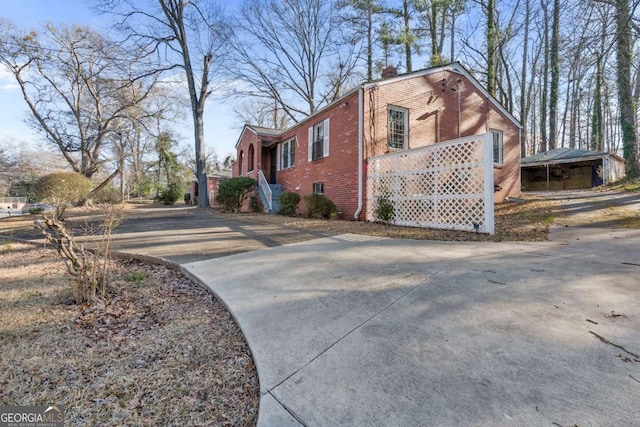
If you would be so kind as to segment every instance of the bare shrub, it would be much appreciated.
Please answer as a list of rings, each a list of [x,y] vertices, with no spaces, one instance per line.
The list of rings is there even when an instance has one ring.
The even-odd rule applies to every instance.
[[[52,215],[45,215],[42,221],[35,221],[36,226],[48,242],[52,243],[64,261],[68,272],[76,278],[73,292],[76,303],[92,303],[99,295],[102,299],[106,298],[106,290],[109,283],[110,276],[111,244],[113,231],[122,220],[122,208],[117,205],[104,204],[94,208],[100,215],[102,219],[97,223],[87,222],[82,229],[84,240],[82,244],[74,235],[74,231],[67,226],[62,216],[63,210],[57,208]],[[94,236],[100,236],[96,241],[94,238],[95,248],[87,248],[87,239]]]

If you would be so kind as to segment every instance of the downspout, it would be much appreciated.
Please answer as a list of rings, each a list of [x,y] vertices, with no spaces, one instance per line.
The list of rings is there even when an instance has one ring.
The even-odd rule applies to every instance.
[[[522,170],[521,163],[522,159],[521,154],[521,149],[518,154],[519,158],[518,166],[518,170],[520,182],[520,189],[518,190],[519,198],[522,194],[522,189],[523,185],[522,180]],[[522,140],[522,127],[519,127],[518,136],[518,140],[521,144]]]
[[[354,214],[354,220],[358,222],[363,206],[363,120],[364,108],[363,101],[364,97],[363,92],[363,86],[360,86],[358,93],[358,161],[358,202],[357,209]]]

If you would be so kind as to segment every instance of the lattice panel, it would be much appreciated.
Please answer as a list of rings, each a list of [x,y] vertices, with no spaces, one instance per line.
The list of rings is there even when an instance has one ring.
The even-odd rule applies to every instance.
[[[367,179],[367,219],[371,221],[380,220],[384,210],[378,207],[392,205],[392,210],[389,222],[397,225],[475,231],[475,224],[479,225],[478,231],[493,234],[494,230],[492,138],[490,134],[476,136],[454,140],[417,149],[394,153],[369,159]]]

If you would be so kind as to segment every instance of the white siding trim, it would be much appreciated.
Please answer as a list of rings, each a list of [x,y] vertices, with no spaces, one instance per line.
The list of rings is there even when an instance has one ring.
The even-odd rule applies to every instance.
[[[323,157],[328,157],[329,155],[329,129],[330,131],[329,124],[329,118],[328,118],[324,120],[324,125],[323,123],[324,128],[323,133],[324,131],[323,152]]]
[[[308,130],[308,162],[310,163],[312,160],[313,139],[313,124]]]
[[[277,148],[277,169],[278,171],[282,170],[281,157],[282,159],[282,147],[283,143],[278,143]]]

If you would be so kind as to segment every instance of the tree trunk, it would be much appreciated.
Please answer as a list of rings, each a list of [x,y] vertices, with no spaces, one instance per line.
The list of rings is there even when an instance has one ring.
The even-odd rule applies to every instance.
[[[527,82],[527,72],[529,64],[527,62],[528,52],[530,9],[530,1],[526,0],[525,4],[524,31],[524,37],[522,63],[520,89],[520,121],[522,126],[520,146],[521,144],[521,158],[527,157],[526,144],[528,127],[527,123],[528,111],[526,92]]]
[[[104,189],[114,178],[120,174],[120,171],[121,170],[117,169],[110,175],[101,183],[90,192],[85,199],[80,202],[81,205],[84,205],[87,201],[91,200],[94,196]]]
[[[633,103],[631,87],[631,72],[632,54],[631,31],[631,19],[628,0],[616,0],[616,15],[617,35],[616,39],[617,55],[617,67],[618,101],[620,108],[620,124],[622,132],[623,156],[624,154],[626,174],[630,178],[635,178],[640,176],[640,167],[638,163],[638,146],[636,130],[634,125],[635,109]]]
[[[603,149],[603,130],[602,123],[603,125],[602,108],[602,90],[603,70],[602,59],[599,55],[597,59],[597,65],[595,87],[593,102],[591,128],[591,142],[590,146],[591,150],[600,151]]]
[[[412,38],[410,26],[409,0],[403,0],[403,13],[404,27],[405,43],[406,66],[406,72],[412,72]]]
[[[495,57],[497,46],[497,32],[495,24],[495,0],[488,0],[487,7],[487,89],[490,95],[495,96],[496,92],[496,70],[495,72],[496,62]]]
[[[543,16],[544,24],[544,33],[543,37],[544,49],[543,76],[540,113],[540,145],[539,152],[544,152],[548,150],[547,131],[547,105],[548,85],[549,63],[549,50],[548,27],[548,13],[547,6],[544,2],[547,0],[541,0],[541,5],[543,9],[544,17]]]
[[[559,0],[554,0],[554,4],[550,58],[551,75],[550,92],[549,119],[549,149],[555,149],[557,146],[557,136],[558,132],[557,125],[557,110],[559,94],[559,6],[560,8]]]

